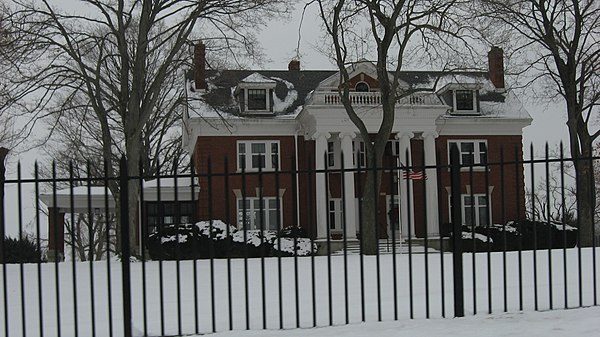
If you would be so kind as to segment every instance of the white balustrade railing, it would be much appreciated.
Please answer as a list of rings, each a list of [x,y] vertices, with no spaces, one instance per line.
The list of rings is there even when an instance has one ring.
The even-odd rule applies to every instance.
[[[441,105],[442,103],[436,95],[432,93],[416,93],[396,100],[398,105]],[[366,106],[374,106],[381,105],[381,94],[378,92],[350,92],[350,98],[351,104],[357,106],[363,105]],[[342,105],[341,98],[337,92],[332,92],[330,93],[317,93],[315,103],[327,105]]]

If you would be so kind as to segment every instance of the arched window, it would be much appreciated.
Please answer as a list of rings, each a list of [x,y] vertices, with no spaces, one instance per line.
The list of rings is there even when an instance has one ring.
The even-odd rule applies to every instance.
[[[362,81],[356,84],[355,89],[356,92],[369,92],[370,90],[369,86],[366,82]]]

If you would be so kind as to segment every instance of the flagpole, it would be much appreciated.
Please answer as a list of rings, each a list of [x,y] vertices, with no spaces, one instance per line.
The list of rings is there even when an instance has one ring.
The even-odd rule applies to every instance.
[[[397,181],[398,199],[398,203],[397,207],[398,211],[398,231],[399,235],[398,236],[399,242],[402,242],[402,228],[401,199],[402,201],[401,194],[401,183],[402,185],[401,173],[400,166],[401,168],[400,156],[398,156],[397,159]]]

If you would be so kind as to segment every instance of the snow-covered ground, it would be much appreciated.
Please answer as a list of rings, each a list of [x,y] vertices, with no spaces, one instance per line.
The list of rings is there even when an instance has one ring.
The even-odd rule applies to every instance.
[[[232,331],[214,334],[213,337],[333,337],[341,336],[348,337],[390,337],[394,336],[431,337],[446,337],[450,336],[473,337],[533,337],[537,336],[550,337],[563,337],[567,336],[576,337],[582,336],[589,337],[600,335],[600,306],[567,310],[560,310],[541,312],[506,313],[489,315],[480,315],[454,319],[423,319],[405,320],[390,322],[373,322],[321,328],[298,329],[279,331],[272,330],[264,331]]]
[[[491,253],[489,263],[486,253],[464,254],[465,319],[453,319],[453,299],[452,254],[413,254],[412,259],[406,254],[396,255],[394,272],[394,255],[381,255],[378,263],[376,257],[364,257],[361,283],[361,256],[349,255],[345,265],[344,256],[320,257],[312,257],[297,258],[263,259],[249,259],[247,263],[242,259],[226,260],[196,261],[167,262],[132,263],[132,303],[134,335],[141,336],[146,331],[151,336],[205,333],[215,330],[226,336],[313,335],[388,336],[403,331],[402,335],[431,336],[436,334],[470,336],[488,335],[487,330],[498,330],[496,336],[513,335],[510,331],[522,333],[530,326],[546,329],[575,326],[583,334],[592,325],[599,326],[592,318],[598,316],[598,308],[579,310],[558,310],[546,313],[534,313],[537,294],[537,307],[539,311],[595,305],[600,284],[595,272],[600,268],[600,261],[593,262],[593,249],[583,249],[569,249],[564,256],[562,250],[552,251],[550,267],[548,251],[537,251],[536,269],[532,251],[522,252],[519,274],[519,253]],[[108,268],[107,262],[75,263],[75,274],[71,262],[41,265],[41,278],[35,264],[23,265],[23,287],[21,291],[21,268],[17,265],[6,265],[7,305],[8,336],[21,336],[24,325],[28,336],[39,336],[41,321],[45,336],[58,336],[58,319],[56,313],[60,313],[60,335],[75,336],[75,315],[80,336],[90,336],[93,328],[98,336],[106,336],[112,327],[115,336],[122,335],[121,265],[113,261]],[[223,333],[231,328],[238,330],[253,330],[303,327],[298,331],[268,331]],[[5,310],[0,307],[0,331],[5,332]],[[313,326],[343,325],[347,322],[350,326],[311,330]],[[563,336],[569,329],[562,332],[540,333],[545,336]],[[57,295],[55,267],[59,272],[59,291]],[[569,317],[574,316],[584,321],[575,324]],[[107,278],[111,270],[110,295]],[[521,297],[524,314],[519,314]],[[505,298],[509,314],[504,314]],[[487,315],[490,306],[494,315]],[[568,270],[564,274],[564,260]],[[109,303],[113,309],[109,317]],[[425,320],[428,312],[431,320]],[[506,263],[506,278],[503,271]]]

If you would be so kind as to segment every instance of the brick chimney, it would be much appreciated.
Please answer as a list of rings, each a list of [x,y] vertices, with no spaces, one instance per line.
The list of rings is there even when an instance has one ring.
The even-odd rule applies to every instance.
[[[294,59],[290,61],[288,65],[288,70],[291,71],[299,71],[300,69],[300,61],[298,60]]]
[[[488,53],[489,73],[489,77],[491,81],[497,89],[505,89],[504,73],[503,54],[503,50],[496,46],[492,46],[491,50]]]
[[[205,49],[205,45],[201,42],[200,42],[194,46],[194,73],[195,89],[202,90],[207,89],[206,78],[206,64]]]

